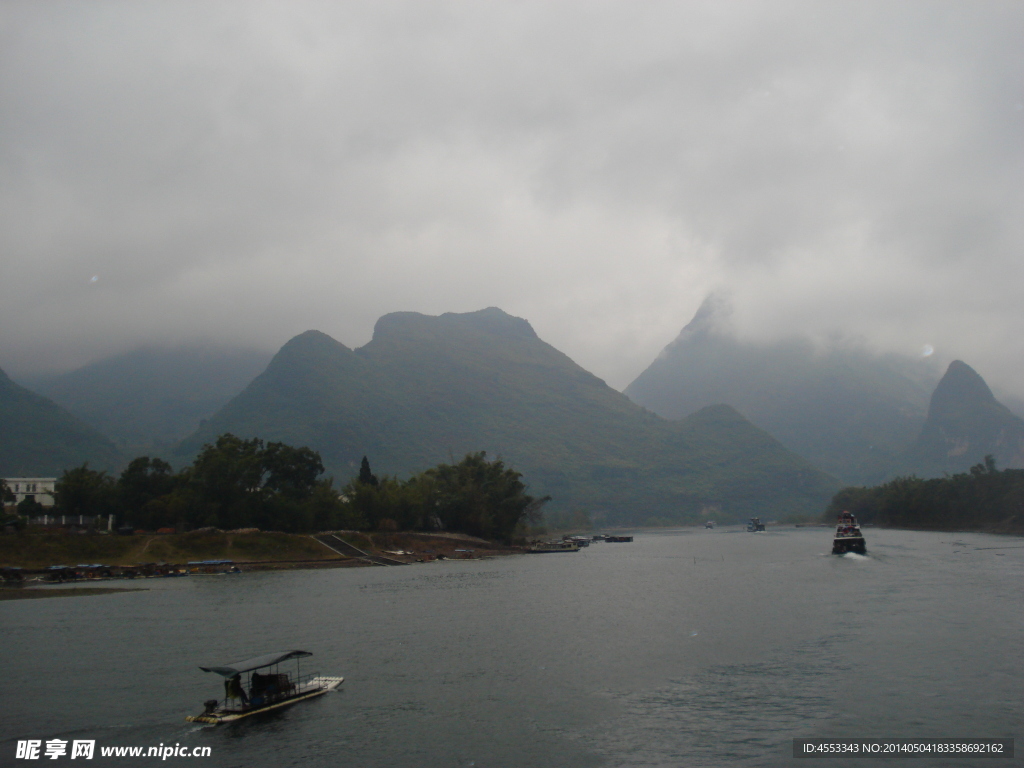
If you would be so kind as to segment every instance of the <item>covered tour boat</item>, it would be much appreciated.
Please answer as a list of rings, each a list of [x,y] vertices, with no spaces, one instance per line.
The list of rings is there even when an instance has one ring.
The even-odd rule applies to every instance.
[[[222,666],[199,668],[206,672],[214,672],[224,677],[224,698],[205,700],[203,714],[186,717],[186,721],[213,724],[231,722],[257,713],[275,709],[324,694],[337,688],[343,681],[344,677],[325,677],[315,673],[302,675],[299,659],[313,655],[308,651],[293,650],[276,652]],[[294,674],[280,671],[280,664],[295,660]]]
[[[866,554],[866,547],[863,535],[854,515],[848,511],[844,511],[839,515],[837,528],[834,536],[832,554],[840,555],[851,552],[863,555]]]

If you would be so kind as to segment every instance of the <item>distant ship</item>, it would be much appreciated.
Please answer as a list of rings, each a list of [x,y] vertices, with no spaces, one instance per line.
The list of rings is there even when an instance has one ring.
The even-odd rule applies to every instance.
[[[832,554],[840,555],[851,552],[863,555],[866,554],[866,547],[863,535],[854,515],[848,511],[844,511],[839,515],[837,528],[834,536]]]
[[[747,526],[747,532],[765,532],[766,530],[765,525],[759,518],[755,517],[750,519],[750,521]]]

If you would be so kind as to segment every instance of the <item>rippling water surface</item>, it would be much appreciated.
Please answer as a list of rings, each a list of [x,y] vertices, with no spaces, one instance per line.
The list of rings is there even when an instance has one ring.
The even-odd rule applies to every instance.
[[[16,739],[95,739],[98,745],[210,745],[212,766],[570,766],[865,765],[861,762],[792,760],[793,737],[1019,737],[1022,718],[1024,627],[1024,539],[983,535],[866,530],[870,556],[829,556],[830,531],[824,528],[778,529],[763,534],[720,528],[637,534],[634,544],[595,544],[580,552],[398,567],[245,574],[235,577],[146,580],[149,591],[105,596],[0,603],[0,765],[30,765],[14,759]],[[341,691],[229,726],[198,727],[182,721],[222,690],[221,680],[196,668],[291,647],[315,652],[302,669],[347,677]],[[951,760],[926,764],[968,766],[972,761]]]

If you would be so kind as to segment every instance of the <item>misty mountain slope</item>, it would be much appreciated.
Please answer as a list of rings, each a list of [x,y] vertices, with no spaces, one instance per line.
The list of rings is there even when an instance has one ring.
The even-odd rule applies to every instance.
[[[50,398],[119,444],[125,452],[135,454],[171,446],[195,430],[203,419],[213,414],[263,370],[270,359],[270,354],[251,350],[221,347],[182,347],[178,348],[146,348],[104,359],[68,373],[27,382],[28,386]]]
[[[122,457],[112,442],[53,402],[13,382],[4,372],[0,370],[0,477],[25,476],[58,476],[63,470],[78,466],[87,461],[93,469],[114,470],[121,464]]]
[[[726,402],[793,451],[848,483],[869,483],[880,479],[914,439],[924,422],[929,393],[937,378],[932,363],[893,355],[874,355],[862,349],[840,346],[819,350],[808,340],[791,338],[761,345],[736,339],[728,329],[728,308],[713,298],[708,298],[685,329],[625,391],[632,400],[667,418],[683,417],[713,403]]]
[[[1024,468],[1024,421],[996,400],[983,378],[972,368],[961,361],[953,361],[933,393],[926,421],[917,439],[907,451],[898,466],[891,474],[914,474],[925,478],[968,471],[971,466],[981,463],[986,455],[991,454],[1000,468]]]
[[[478,312],[430,317],[413,313],[390,314],[379,319],[371,342],[354,351],[321,333],[311,330],[289,341],[260,376],[180,446],[184,458],[223,432],[308,445],[319,451],[330,471],[342,481],[354,475],[365,453],[375,472],[406,476],[479,449],[506,460],[525,475],[534,493],[553,495],[555,506],[584,508],[605,513],[609,520],[642,522],[654,517],[666,520],[691,519],[710,505],[737,517],[747,513],[818,513],[837,485],[835,480],[815,470],[729,408],[719,407],[675,423],[644,410],[538,338],[527,322],[493,308]]]

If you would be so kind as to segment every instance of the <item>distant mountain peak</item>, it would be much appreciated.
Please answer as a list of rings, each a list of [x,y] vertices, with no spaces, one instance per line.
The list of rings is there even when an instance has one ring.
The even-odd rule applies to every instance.
[[[538,338],[528,320],[510,315],[495,306],[476,311],[465,313],[445,313],[439,316],[434,316],[413,312],[396,312],[385,315],[378,319],[374,329],[373,340],[379,342],[395,338],[414,337],[425,334],[471,332],[492,334],[500,336],[524,338]]]
[[[716,336],[730,336],[733,331],[732,320],[733,308],[731,300],[726,296],[716,293],[710,293],[704,300],[688,324],[684,327],[675,341],[669,347],[689,342],[698,339]]]
[[[983,378],[968,365],[958,360],[952,362],[933,393],[926,421],[918,438],[905,454],[901,473],[913,473],[926,477],[965,471],[989,454],[995,457],[999,467],[1024,467],[1024,422],[996,399]]]
[[[929,420],[942,419],[950,415],[962,412],[965,407],[991,406],[997,404],[995,397],[985,381],[972,367],[959,360],[954,360],[948,367],[946,372],[936,387],[931,399],[928,415]]]
[[[328,350],[335,351],[339,348],[348,349],[345,345],[339,342],[329,335],[318,330],[311,329],[295,336],[283,345],[278,354],[286,350],[292,350],[296,349],[307,350],[323,349]]]
[[[272,375],[281,371],[289,370],[296,366],[304,368],[310,365],[316,365],[325,360],[336,360],[352,353],[350,349],[330,336],[318,330],[308,330],[294,337],[284,344],[274,356],[264,372]]]
[[[754,424],[777,438],[790,450],[813,461],[820,468],[855,484],[872,483],[884,477],[889,465],[914,442],[924,422],[929,400],[940,372],[917,358],[878,354],[857,345],[833,343],[821,350],[806,334],[759,341],[740,339],[733,330],[732,305],[729,295],[711,294],[706,298],[687,326],[624,391],[637,403],[666,418],[682,418],[714,403],[728,403]]]

